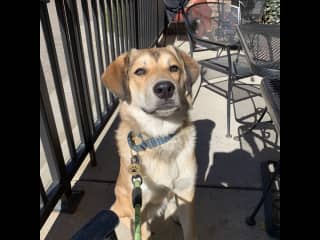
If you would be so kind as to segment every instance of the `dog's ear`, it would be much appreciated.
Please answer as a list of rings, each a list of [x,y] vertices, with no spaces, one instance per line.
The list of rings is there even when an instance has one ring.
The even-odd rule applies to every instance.
[[[118,96],[121,100],[130,101],[130,93],[128,83],[128,78],[129,58],[129,54],[128,52],[121,55],[114,61],[110,64],[102,75],[102,80],[105,86],[113,93]]]
[[[186,77],[185,87],[186,87],[187,94],[191,94],[192,87],[193,83],[197,80],[198,77],[200,72],[200,68],[199,65],[196,60],[193,59],[193,58],[183,51],[180,50],[173,46],[169,45],[167,48],[174,52],[178,59],[180,61],[183,63],[186,73],[187,76]]]

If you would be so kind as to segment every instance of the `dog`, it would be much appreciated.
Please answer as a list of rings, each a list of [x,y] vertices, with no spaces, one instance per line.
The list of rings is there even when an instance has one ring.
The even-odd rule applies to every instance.
[[[189,119],[188,112],[192,104],[192,85],[199,76],[199,66],[197,62],[184,52],[170,45],[166,47],[145,49],[132,49],[128,52],[121,55],[109,65],[102,75],[102,81],[109,90],[120,99],[119,113],[121,119],[116,134],[117,147],[120,158],[120,167],[114,190],[116,199],[111,208],[119,217],[121,222],[127,225],[132,231],[134,218],[134,209],[132,205],[132,192],[133,188],[132,177],[129,173],[128,169],[134,150],[128,145],[128,135],[130,131],[135,137],[140,134],[145,138],[157,138],[163,136],[171,136],[170,140],[158,146],[146,149],[137,153],[140,160],[142,180],[141,235],[142,240],[150,239],[151,233],[149,225],[156,216],[171,217],[179,222],[182,228],[184,240],[197,240],[194,203],[195,193],[195,184],[197,172],[197,164],[195,156],[195,148],[196,134],[195,127]]]

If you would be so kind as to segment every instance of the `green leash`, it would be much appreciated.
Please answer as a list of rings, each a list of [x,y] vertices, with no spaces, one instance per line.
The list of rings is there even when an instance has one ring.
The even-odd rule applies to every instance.
[[[133,208],[135,209],[134,235],[134,240],[141,240],[141,216],[142,196],[142,192],[140,187],[142,183],[142,178],[140,174],[141,172],[140,160],[137,152],[145,151],[143,150],[154,148],[166,143],[174,137],[180,129],[179,127],[174,133],[166,136],[161,136],[147,139],[143,139],[142,134],[138,134],[137,137],[140,138],[140,144],[136,143],[133,138],[133,133],[131,130],[128,134],[127,138],[128,144],[131,149],[136,152],[135,156],[131,151],[131,164],[129,164],[128,169],[129,174],[132,175],[133,190],[132,193]]]
[[[134,240],[141,240],[141,216],[142,196],[142,192],[140,187],[142,183],[142,177],[138,174],[139,175],[132,176],[132,182],[134,187],[132,193],[133,206],[135,210],[134,233]]]

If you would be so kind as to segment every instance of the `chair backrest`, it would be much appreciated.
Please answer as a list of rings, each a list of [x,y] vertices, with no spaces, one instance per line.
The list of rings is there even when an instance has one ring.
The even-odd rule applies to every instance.
[[[266,76],[271,75],[278,74],[280,69],[280,25],[254,24],[242,24],[238,26],[237,30],[240,36],[241,45],[243,46],[247,57],[252,69],[255,74],[262,76]]]
[[[236,27],[240,22],[238,8],[232,4],[232,0],[226,0],[222,1],[208,2],[203,2],[192,5],[189,7],[183,13],[185,19],[185,23],[187,31],[193,38],[202,40],[206,40],[217,43],[222,42],[237,42]]]

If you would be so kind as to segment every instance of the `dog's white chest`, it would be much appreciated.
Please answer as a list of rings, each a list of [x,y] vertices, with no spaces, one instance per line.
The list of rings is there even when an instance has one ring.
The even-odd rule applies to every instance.
[[[148,213],[152,215],[154,214],[159,216],[162,215],[166,218],[173,212],[175,211],[176,207],[174,196],[175,186],[175,182],[178,177],[179,179],[179,170],[177,164],[173,163],[171,164],[157,164],[151,167],[153,168],[149,170],[148,175],[144,177],[144,183],[142,186],[143,199],[144,203],[148,204],[149,203],[153,206],[153,210]]]
[[[150,191],[154,188],[158,188],[158,186],[166,187],[172,189],[174,180],[178,178],[179,176],[180,170],[178,164],[174,161],[153,161],[150,159],[151,160],[147,162],[149,163],[144,164],[145,170],[145,175],[147,180],[147,184]]]
[[[157,215],[163,215],[166,217],[175,211],[176,207],[175,195],[179,195],[180,192],[193,187],[196,176],[196,163],[193,157],[193,139],[191,139],[180,150],[180,146],[175,143],[166,147],[165,151],[159,152],[149,159],[147,158],[142,159],[142,163],[144,171],[144,183],[142,184],[143,202],[146,204],[151,203],[154,207],[153,212]],[[169,151],[168,147],[173,149]]]

